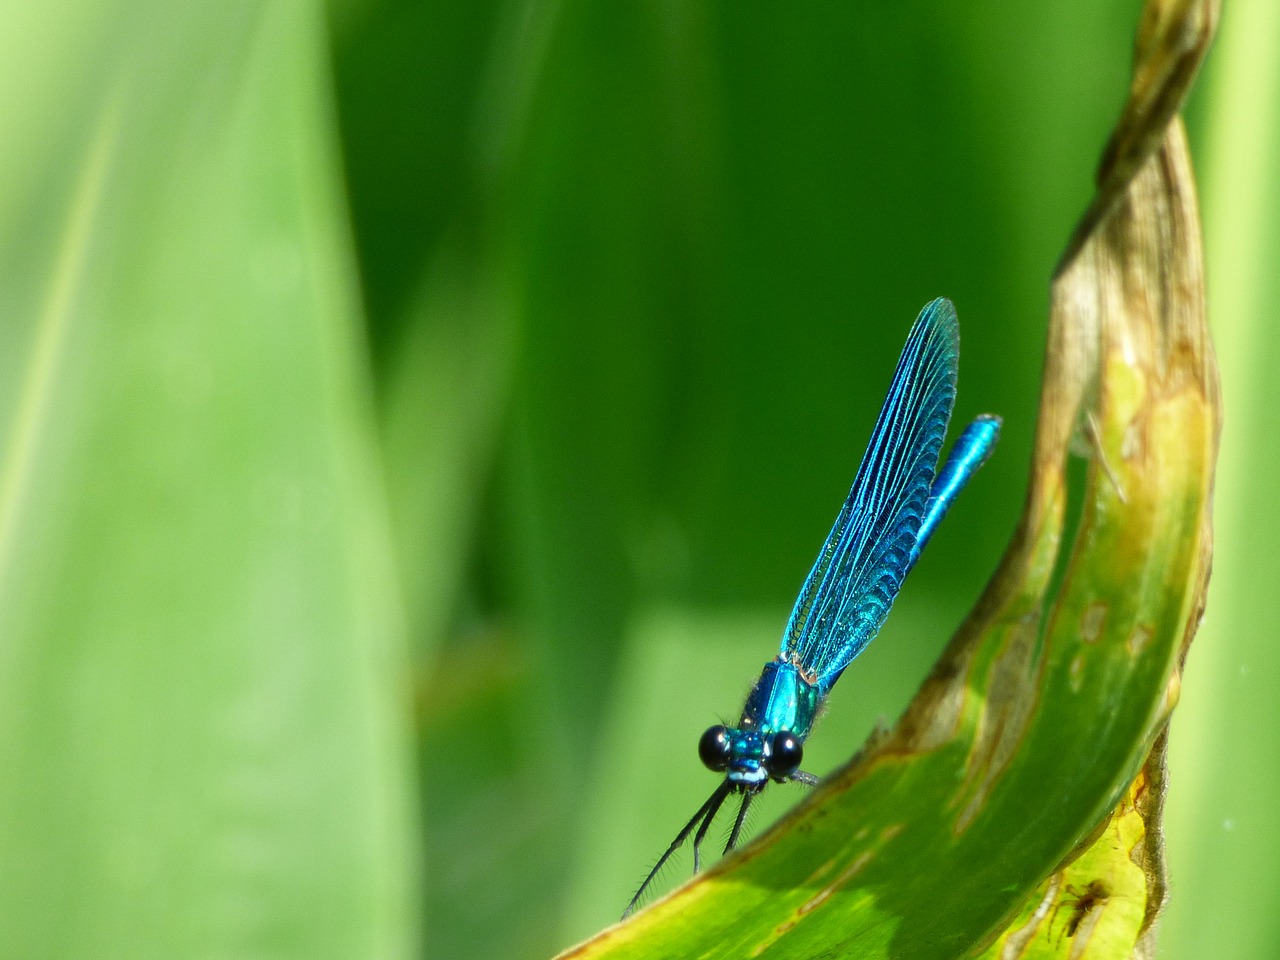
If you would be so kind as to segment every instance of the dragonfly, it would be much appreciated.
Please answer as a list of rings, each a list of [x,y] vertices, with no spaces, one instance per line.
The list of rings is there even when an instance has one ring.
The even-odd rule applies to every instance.
[[[943,297],[927,303],[912,326],[868,445],[848,495],[794,604],[777,657],[766,664],[747,698],[737,726],[715,725],[704,731],[697,745],[700,762],[724,779],[662,854],[624,911],[623,919],[632,913],[667,860],[692,836],[695,875],[700,868],[700,849],[714,819],[730,796],[741,798],[723,853],[736,848],[751,801],[771,782],[816,785],[819,778],[800,769],[805,742],[835,682],[880,630],[906,577],[960,491],[988,459],[998,439],[1002,421],[996,415],[982,414],[963,429],[939,470],[938,465],[955,398],[958,374],[959,326],[953,303]]]

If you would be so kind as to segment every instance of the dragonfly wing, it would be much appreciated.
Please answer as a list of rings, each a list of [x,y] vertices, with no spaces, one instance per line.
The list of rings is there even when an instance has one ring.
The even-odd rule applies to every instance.
[[[950,300],[936,299],[924,308],[911,330],[871,438],[849,494],[798,597],[783,639],[782,658],[796,665],[806,677],[826,690],[878,632],[909,568],[930,493],[955,396],[959,346],[958,321]]]

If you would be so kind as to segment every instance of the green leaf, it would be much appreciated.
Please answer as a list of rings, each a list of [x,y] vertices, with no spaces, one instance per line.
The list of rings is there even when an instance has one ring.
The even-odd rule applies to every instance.
[[[1054,282],[1047,367],[1030,489],[1022,522],[994,580],[903,718],[759,840],[626,923],[611,928],[563,957],[960,957],[987,948],[1006,927],[1035,915],[1018,913],[1043,881],[1082,851],[1081,876],[1098,871],[1114,828],[1120,849],[1144,836],[1158,836],[1158,805],[1139,809],[1134,782],[1177,699],[1180,663],[1202,612],[1210,550],[1209,507],[1218,428],[1216,372],[1205,326],[1198,215],[1185,140],[1176,114],[1217,20],[1213,4],[1163,4],[1155,0],[1141,22],[1132,96],[1105,155],[1098,196],[1086,212]],[[1147,949],[1164,890],[1159,844],[1145,849],[1141,877],[1119,869],[1081,888],[1060,878],[1047,909],[1067,907],[1070,933],[1048,953],[1116,957]],[[1082,490],[1067,465],[1073,447],[1088,457]]]
[[[1142,941],[1163,901],[1164,883],[1159,816],[1163,788],[1163,737],[1149,762],[1112,815],[1102,822],[1086,847],[1072,854],[1070,862],[1043,881],[1010,925],[976,960],[1036,960],[1040,958],[1126,958],[1154,945]]]
[[[8,956],[64,958],[224,956],[402,957],[414,948],[417,898],[408,785],[407,702],[399,683],[403,636],[375,446],[351,260],[329,122],[321,10],[302,1],[267,4],[74,3],[52,19],[34,2],[8,3],[0,14],[0,123],[7,133],[0,174],[0,324],[5,340],[0,356],[0,766],[0,939]]]

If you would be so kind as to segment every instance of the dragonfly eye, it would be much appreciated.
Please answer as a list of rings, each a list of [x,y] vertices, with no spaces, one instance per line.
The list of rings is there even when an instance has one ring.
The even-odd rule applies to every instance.
[[[728,769],[731,757],[731,741],[728,729],[720,724],[711,727],[704,732],[699,741],[698,748],[699,756],[704,765],[712,771],[719,772]]]
[[[777,779],[783,779],[789,776],[799,768],[803,758],[803,748],[800,740],[789,732],[780,732],[772,738],[769,756],[766,762],[770,776]]]

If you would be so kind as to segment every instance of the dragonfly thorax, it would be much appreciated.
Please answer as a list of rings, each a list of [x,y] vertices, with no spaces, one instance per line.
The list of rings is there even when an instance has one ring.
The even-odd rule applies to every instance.
[[[802,760],[804,742],[820,707],[822,698],[817,688],[805,680],[794,665],[778,659],[767,663],[747,700],[737,727],[714,726],[704,733],[699,743],[699,755],[705,765],[713,771],[726,773],[727,780],[743,789],[759,789],[770,779],[781,781],[788,779],[798,768]]]

